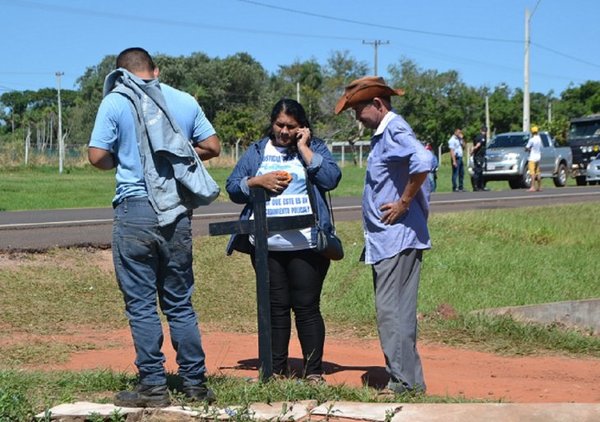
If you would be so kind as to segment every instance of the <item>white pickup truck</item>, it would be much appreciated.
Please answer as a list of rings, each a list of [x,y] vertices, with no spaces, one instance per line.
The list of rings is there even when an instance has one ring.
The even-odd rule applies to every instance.
[[[485,164],[483,175],[484,181],[493,181],[506,180],[512,189],[527,188],[531,187],[531,177],[528,172],[527,166],[528,152],[524,150],[531,134],[527,132],[510,132],[495,135],[486,147]],[[541,178],[552,178],[556,187],[565,187],[572,164],[572,153],[570,147],[557,147],[555,141],[548,132],[539,132],[543,145],[540,164]],[[468,169],[469,173],[473,177],[473,167],[471,158]]]

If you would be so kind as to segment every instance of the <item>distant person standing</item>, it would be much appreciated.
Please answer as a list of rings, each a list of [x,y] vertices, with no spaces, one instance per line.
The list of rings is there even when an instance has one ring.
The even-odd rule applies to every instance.
[[[541,159],[542,141],[539,135],[539,130],[537,126],[531,126],[531,133],[532,135],[525,148],[529,153],[528,162],[528,168],[531,179],[531,186],[529,190],[530,192],[541,191],[541,176],[539,163]]]
[[[464,139],[462,130],[458,127],[449,140],[448,144],[450,151],[452,166],[452,188],[453,192],[464,191],[464,172],[463,153]]]
[[[114,210],[112,251],[117,281],[123,296],[136,354],[135,363],[139,373],[139,382],[133,391],[121,391],[115,395],[114,405],[128,407],[163,407],[171,404],[162,349],[164,337],[158,306],[166,317],[182,383],[182,393],[187,399],[212,402],[216,396],[206,385],[205,355],[202,346],[197,317],[192,304],[194,285],[191,220],[192,209],[205,199],[186,188],[185,181],[193,181],[199,167],[198,157],[203,160],[218,156],[220,152],[220,142],[213,127],[193,96],[158,82],[159,70],[146,50],[137,47],[124,50],[117,56],[116,69],[107,76],[104,85],[104,97],[99,108],[89,144],[88,157],[92,165],[103,170],[116,169],[116,193],[112,202]]]
[[[431,192],[435,192],[437,185],[437,173],[439,165],[438,159],[433,150],[433,148],[430,142],[428,142],[424,145],[426,150],[430,151],[432,158],[432,169],[428,176],[429,181],[431,188]]]
[[[485,182],[483,178],[483,172],[485,164],[485,155],[487,139],[487,127],[484,126],[480,128],[480,132],[475,138],[473,142],[473,148],[471,152],[473,159],[473,191],[485,191],[490,190],[485,187]]]

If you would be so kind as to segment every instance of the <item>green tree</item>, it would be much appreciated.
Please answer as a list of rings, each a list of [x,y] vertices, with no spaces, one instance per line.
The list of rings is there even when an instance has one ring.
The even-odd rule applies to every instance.
[[[364,129],[358,124],[352,111],[346,111],[338,115],[334,115],[334,109],[337,102],[344,91],[344,87],[352,81],[361,77],[367,74],[370,66],[364,61],[358,61],[351,56],[347,50],[342,52],[333,52],[329,57],[323,70],[324,72],[323,93],[320,104],[324,118],[320,123],[319,131],[326,137],[336,140],[353,142],[364,137]]]
[[[410,124],[420,140],[431,142],[434,146],[445,145],[447,140],[456,128],[464,128],[470,125],[480,126],[483,121],[482,117],[484,100],[480,92],[468,86],[461,81],[457,71],[449,71],[441,73],[435,70],[422,70],[412,60],[402,59],[399,64],[390,66],[389,70],[391,77],[389,83],[395,87],[402,87],[407,91],[402,98],[393,97],[394,106]]]
[[[271,78],[271,89],[276,101],[281,98],[297,98],[297,87],[299,86],[300,101],[305,109],[310,122],[314,126],[323,119],[324,114],[321,109],[320,102],[322,95],[323,82],[324,78],[321,66],[314,58],[304,62],[296,61],[290,65],[280,66],[275,78]]]
[[[108,55],[103,58],[98,65],[87,67],[83,75],[75,81],[78,85],[80,94],[75,107],[70,112],[73,120],[72,129],[72,139],[82,144],[86,144],[90,137],[98,108],[103,96],[103,91],[104,79],[109,73],[115,69],[116,55]]]

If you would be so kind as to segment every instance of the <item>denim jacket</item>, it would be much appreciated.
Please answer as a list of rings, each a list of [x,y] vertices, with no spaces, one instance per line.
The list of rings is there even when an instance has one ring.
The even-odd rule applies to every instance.
[[[104,83],[104,96],[111,92],[119,93],[129,99],[135,118],[137,140],[140,153],[148,197],[158,217],[159,225],[164,226],[173,222],[179,215],[199,206],[208,204],[219,196],[219,186],[210,178],[191,143],[183,133],[169,111],[157,80],[145,81],[124,69],[116,69],[107,76]]]
[[[299,157],[306,169],[308,177],[312,183],[316,208],[321,229],[332,232],[333,228],[325,197],[325,193],[336,188],[341,178],[341,171],[326,145],[321,139],[312,138],[309,145],[314,155],[309,166]],[[248,178],[255,176],[264,157],[265,148],[269,138],[264,138],[252,144],[241,158],[228,178],[226,184],[226,189],[232,202],[246,205],[240,215],[240,220],[248,220],[253,212],[253,206],[250,195],[250,190],[247,184]],[[246,253],[250,253],[250,246],[247,235],[233,234],[230,239],[226,251],[229,256],[235,250]],[[316,227],[311,229],[311,244],[316,244]]]

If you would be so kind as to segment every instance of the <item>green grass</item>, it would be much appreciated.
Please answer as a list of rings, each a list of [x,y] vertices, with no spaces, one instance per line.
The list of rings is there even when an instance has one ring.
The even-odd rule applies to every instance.
[[[595,250],[600,230],[596,216],[597,204],[587,204],[507,210],[479,211],[432,215],[430,225],[434,249],[425,253],[420,293],[419,312],[423,315],[422,328],[425,338],[444,340],[436,334],[441,323],[454,330],[458,321],[462,323],[459,335],[462,342],[472,323],[471,311],[484,308],[600,297],[600,262],[591,258],[589,251]],[[45,254],[21,254],[4,258],[13,263],[0,266],[0,307],[3,311],[3,323],[0,333],[23,332],[41,334],[68,332],[74,326],[92,326],[99,330],[126,327],[121,300],[112,271],[105,268],[110,264],[110,251],[74,248],[52,250]],[[247,255],[236,253],[229,258],[223,253],[228,239],[224,237],[200,237],[195,239],[194,264],[198,285],[194,300],[202,321],[229,330],[253,332],[256,325],[255,278]],[[342,222],[337,225],[346,249],[346,259],[332,263],[323,291],[322,308],[330,331],[354,331],[360,335],[375,335],[373,299],[370,268],[357,261],[363,245],[360,222]],[[448,304],[457,314],[458,320],[438,320],[437,309]],[[581,351],[600,357],[598,339],[584,336],[594,347],[582,346]],[[578,347],[566,348],[550,343],[539,346],[544,349],[577,353]],[[11,360],[9,350],[0,346],[6,358],[0,366]],[[516,348],[520,339],[514,338]],[[491,340],[486,347],[494,347]]]
[[[65,167],[63,174],[59,174],[57,168],[49,166],[25,167],[8,167],[0,168],[0,211],[101,207],[109,207],[115,190],[114,171],[100,171],[88,165],[74,167]],[[332,196],[354,196],[358,197],[362,195],[365,173],[365,168],[346,165],[342,170],[343,177],[337,189],[332,192]],[[443,158],[443,164],[438,173],[438,192],[451,192],[451,170],[446,153]],[[232,169],[228,167],[210,167],[209,171],[222,189],[219,201],[229,201],[225,189],[225,182]],[[509,190],[508,182],[489,182],[487,186],[494,190]],[[465,189],[470,190],[471,186],[468,173],[465,177]],[[543,179],[543,187],[553,186],[551,179]],[[569,186],[575,186],[574,180],[569,179]]]

